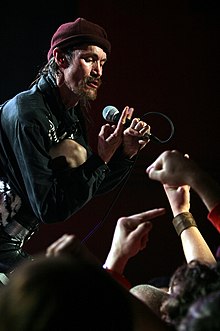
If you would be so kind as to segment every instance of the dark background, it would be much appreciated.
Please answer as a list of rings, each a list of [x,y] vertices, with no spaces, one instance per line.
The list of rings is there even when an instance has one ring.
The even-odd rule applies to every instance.
[[[26,245],[26,250],[33,254],[44,251],[46,247],[64,233],[75,233],[82,241],[97,224],[105,219],[102,225],[86,242],[87,246],[104,262],[109,249],[116,222],[120,216],[129,215],[157,207],[167,207],[167,214],[153,221],[153,228],[147,248],[130,261],[125,272],[133,284],[145,282],[151,278],[172,273],[184,259],[180,242],[171,223],[172,215],[164,192],[160,183],[151,181],[146,177],[145,168],[162,152],[167,149],[177,149],[188,154],[219,181],[220,177],[219,127],[220,123],[219,76],[219,62],[220,12],[218,2],[197,0],[169,1],[148,0],[124,1],[62,1],[58,5],[53,2],[35,2],[29,6],[18,3],[1,5],[1,50],[0,54],[1,74],[0,103],[27,88],[36,75],[39,68],[45,63],[51,37],[60,24],[71,21],[80,16],[104,26],[112,45],[112,53],[104,71],[103,84],[96,101],[91,104],[91,112],[94,119],[93,135],[91,141],[95,148],[97,135],[102,122],[102,110],[105,106],[111,104],[121,110],[127,105],[134,107],[136,116],[141,117],[148,112],[162,112],[171,118],[175,127],[175,134],[171,141],[165,144],[156,144],[152,142],[141,152],[129,179],[118,197],[118,190],[95,199],[69,220],[60,224],[48,225],[41,225],[39,232],[34,235]],[[214,254],[219,242],[219,235],[207,219],[207,210],[197,196],[191,191],[191,210],[195,217],[202,233]],[[168,124],[157,116],[149,116],[144,119],[151,125],[152,133],[164,137],[168,135]]]

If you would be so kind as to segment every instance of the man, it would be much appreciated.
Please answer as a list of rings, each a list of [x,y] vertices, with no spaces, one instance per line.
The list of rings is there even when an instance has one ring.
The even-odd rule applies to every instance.
[[[78,17],[75,21],[62,24],[53,35],[48,53],[48,62],[38,75],[29,90],[20,93],[10,100],[6,101],[1,107],[0,138],[0,153],[1,167],[4,179],[1,183],[1,198],[2,204],[0,242],[0,262],[5,266],[3,271],[7,272],[13,269],[15,265],[28,256],[21,249],[23,244],[37,228],[40,222],[49,224],[66,220],[81,208],[96,195],[104,193],[115,188],[128,174],[133,164],[135,155],[147,144],[147,140],[142,138],[151,129],[146,123],[136,118],[131,119],[134,109],[125,107],[116,126],[107,124],[102,126],[98,138],[97,152],[92,151],[87,140],[87,120],[86,113],[89,100],[95,100],[100,86],[103,69],[111,50],[111,46],[104,29],[98,25]],[[126,119],[132,120],[130,126],[125,128]]]

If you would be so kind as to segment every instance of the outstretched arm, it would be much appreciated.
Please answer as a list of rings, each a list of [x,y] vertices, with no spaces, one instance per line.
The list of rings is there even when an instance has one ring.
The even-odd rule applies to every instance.
[[[168,184],[164,184],[163,186],[169,201],[173,214],[174,218],[173,223],[180,237],[184,253],[187,263],[194,259],[196,259],[208,263],[215,263],[216,261],[210,249],[202,235],[197,227],[196,223],[190,211],[190,188],[188,185],[178,186],[180,187],[169,186]]]
[[[130,288],[130,283],[123,275],[124,269],[129,259],[145,248],[149,237],[149,233],[153,225],[148,221],[150,220],[164,214],[166,209],[162,208],[159,208],[126,217],[121,217],[118,221],[114,233],[111,247],[103,267],[118,281],[127,288]],[[75,258],[81,259],[86,262],[99,265],[101,266],[101,263],[75,235],[69,235],[65,234],[47,248],[46,252],[46,256],[57,256],[63,254],[67,254]]]
[[[150,179],[159,181],[163,184],[167,184],[170,186],[176,186],[189,185],[199,196],[205,205],[209,212],[208,217],[218,231],[220,233],[220,185],[206,172],[202,169],[191,159],[187,156],[175,150],[169,150],[162,153],[146,170],[147,174],[148,174]]]
[[[163,208],[158,208],[130,216],[126,217],[120,217],[116,225],[110,250],[106,259],[104,266],[105,268],[110,269],[120,274],[123,274],[125,266],[130,258],[136,255],[139,251],[143,250],[146,246],[149,238],[149,234],[152,227],[150,220],[164,214],[166,210]]]
[[[151,179],[161,181],[162,184],[167,184],[171,186],[176,186],[189,185],[200,197],[210,212],[220,201],[220,185],[214,181],[212,177],[198,166],[195,162],[186,155],[185,155],[175,150],[163,152],[146,170],[146,171]]]

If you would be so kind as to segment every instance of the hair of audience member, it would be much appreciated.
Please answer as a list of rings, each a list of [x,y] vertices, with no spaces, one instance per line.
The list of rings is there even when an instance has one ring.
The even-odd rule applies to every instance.
[[[19,266],[11,276],[9,283],[2,288],[0,299],[0,330],[3,331],[63,331],[68,330],[101,331],[132,330],[132,318],[129,304],[121,292],[122,290],[121,286],[115,281],[100,267],[85,263],[81,261],[65,256],[47,257],[39,258],[32,262],[26,262]]]
[[[204,297],[199,298],[196,302],[191,305],[185,317],[181,321],[178,327],[178,331],[220,331],[220,316],[219,312],[220,302],[220,291],[216,291],[211,293]]]
[[[179,324],[181,319],[184,318],[191,304],[197,300],[207,295],[212,292],[220,290],[220,263],[214,264],[206,264],[196,260],[192,260],[190,263],[181,265],[174,273],[170,281],[170,296],[164,300],[161,306],[161,310],[162,318],[168,323],[176,327],[177,328]]]

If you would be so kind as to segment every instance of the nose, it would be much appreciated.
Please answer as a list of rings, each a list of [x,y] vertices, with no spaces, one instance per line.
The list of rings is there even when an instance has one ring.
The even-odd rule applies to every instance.
[[[92,70],[92,75],[96,77],[101,77],[102,75],[102,66],[100,62],[101,61],[98,61],[94,62]]]

